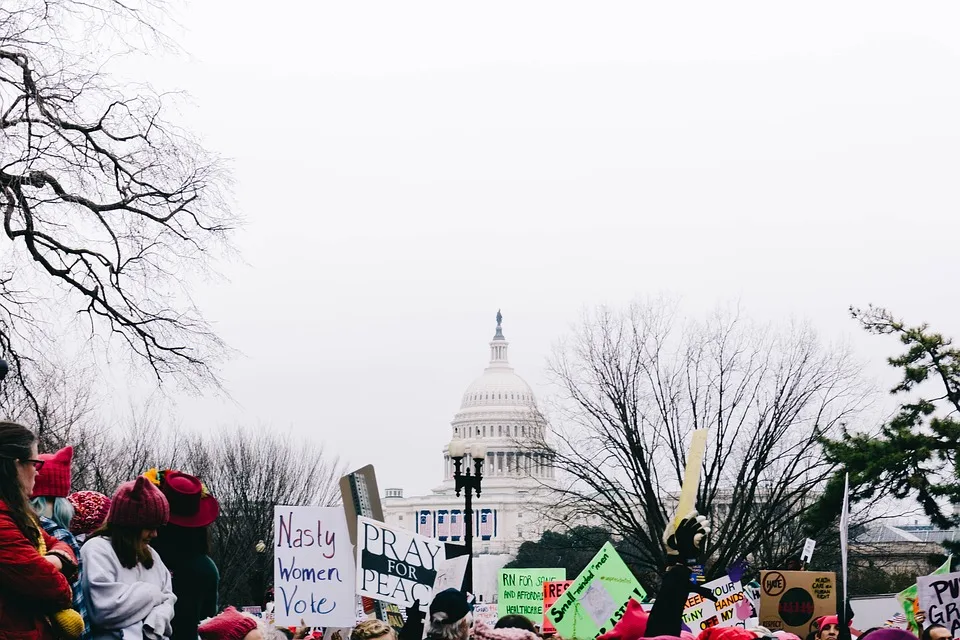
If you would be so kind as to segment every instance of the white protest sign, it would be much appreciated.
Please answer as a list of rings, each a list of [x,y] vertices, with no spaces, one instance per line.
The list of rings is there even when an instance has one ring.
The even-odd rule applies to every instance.
[[[437,562],[437,576],[434,585],[434,591],[439,592],[452,587],[458,591],[462,589],[469,557],[468,555],[463,555],[455,558],[443,560]]]
[[[808,538],[805,543],[801,556],[801,561],[805,563],[809,563],[812,558],[816,545],[816,541]]]
[[[402,529],[390,527],[381,522],[358,516],[356,592],[360,595],[410,608],[418,600],[423,607],[431,602],[438,571],[446,558],[444,543]]]
[[[949,629],[954,638],[958,637],[960,630],[960,572],[918,577],[917,582],[920,608],[926,611],[927,623],[941,625]]]
[[[488,626],[493,628],[498,620],[498,604],[482,603],[474,605],[473,616],[475,621],[481,621]]]
[[[731,581],[728,575],[703,585],[717,598],[716,603],[697,595],[692,595],[687,601],[682,618],[684,626],[695,635],[701,631],[712,626],[723,627],[738,626],[745,627],[748,620],[755,616],[754,608],[745,593],[740,581]]]
[[[842,585],[843,604],[848,602],[848,547],[849,525],[849,473],[845,474],[845,481],[842,510],[839,526],[841,553]],[[845,622],[849,622],[846,617],[846,611],[841,604],[838,608],[841,624]]]
[[[317,507],[275,506],[274,554],[275,622],[279,626],[299,625],[302,619],[307,626],[351,627],[355,621],[354,602],[355,567],[344,511],[339,507]]]

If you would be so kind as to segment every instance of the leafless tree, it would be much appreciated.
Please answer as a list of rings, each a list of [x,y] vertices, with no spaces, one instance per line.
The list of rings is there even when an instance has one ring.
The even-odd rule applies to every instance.
[[[263,428],[257,430],[232,428],[216,430],[187,439],[178,459],[172,462],[174,467],[198,475],[221,502],[222,512],[214,527],[214,559],[221,573],[221,600],[225,603],[247,605],[260,603],[266,587],[272,584],[273,559],[272,550],[274,507],[294,505],[334,505],[340,501],[339,480],[346,470],[337,458],[329,456],[321,445]],[[266,541],[266,549],[258,553],[257,544]]]
[[[635,303],[621,313],[604,307],[586,316],[569,339],[557,346],[549,370],[562,393],[555,409],[553,446],[543,440],[538,446],[553,458],[561,479],[561,503],[555,513],[583,515],[630,541],[634,552],[630,560],[643,576],[654,575],[665,559],[661,537],[676,508],[692,432],[696,429],[708,429],[708,442],[696,499],[697,509],[710,517],[713,529],[707,553],[711,563],[707,576],[719,576],[736,560],[747,557],[756,568],[779,566],[786,557],[799,551],[805,537],[801,521],[833,467],[822,458],[818,438],[856,416],[866,397],[857,367],[845,350],[824,347],[809,328],[794,326],[779,332],[753,326],[736,315],[720,313],[701,323],[681,321],[675,306],[665,301]]]
[[[170,379],[192,386],[218,382],[215,366],[225,347],[191,301],[186,286],[194,272],[207,272],[218,249],[224,249],[235,220],[225,197],[228,178],[218,157],[205,150],[190,134],[164,119],[171,95],[155,93],[146,86],[118,86],[101,70],[110,52],[164,41],[154,22],[162,13],[162,2],[149,0],[7,0],[0,7],[0,205],[3,209],[3,229],[9,243],[0,268],[0,355],[13,365],[7,384],[18,384],[29,397],[37,392],[36,364],[50,359],[61,333],[81,338],[72,342],[101,354],[121,353],[162,381]]]

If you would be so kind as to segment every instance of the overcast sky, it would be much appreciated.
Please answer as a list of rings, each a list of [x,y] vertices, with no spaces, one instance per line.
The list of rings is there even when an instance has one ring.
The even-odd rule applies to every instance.
[[[234,402],[184,399],[178,406],[185,424],[258,423],[311,435],[356,466],[374,462],[383,485],[421,493],[441,481],[440,453],[465,387],[484,369],[499,307],[516,369],[544,396],[544,358],[584,307],[665,292],[680,297],[692,314],[734,300],[759,321],[808,318],[827,339],[850,340],[879,377],[896,341],[859,335],[846,306],[874,302],[960,337],[957,249],[960,160],[960,47],[957,3],[784,3],[325,2],[197,0],[178,15],[185,56],[167,56],[142,63],[158,89],[185,88],[194,98],[182,120],[234,163],[237,199],[247,223],[236,239],[244,261],[222,265],[227,283],[198,284],[197,297],[226,340],[242,353],[223,370]]]

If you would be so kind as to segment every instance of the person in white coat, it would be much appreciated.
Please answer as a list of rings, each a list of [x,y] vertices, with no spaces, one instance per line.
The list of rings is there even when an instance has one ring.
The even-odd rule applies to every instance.
[[[89,538],[80,550],[84,565],[83,587],[94,639],[151,640],[165,640],[171,636],[176,597],[173,592],[171,574],[148,543],[156,536],[158,528],[166,524],[169,518],[169,506],[166,498],[147,478],[141,477],[120,486],[112,500],[106,524]]]

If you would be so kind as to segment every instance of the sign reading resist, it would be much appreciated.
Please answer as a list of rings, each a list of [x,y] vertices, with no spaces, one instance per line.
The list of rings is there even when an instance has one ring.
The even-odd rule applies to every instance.
[[[423,605],[431,602],[439,565],[445,560],[444,543],[397,528],[392,528],[381,522],[358,516],[356,590],[358,595],[407,607],[412,606],[417,599]]]
[[[275,623],[282,626],[299,625],[302,619],[307,626],[349,627],[355,623],[354,566],[346,520],[341,507],[297,507],[275,506],[274,557]]]

